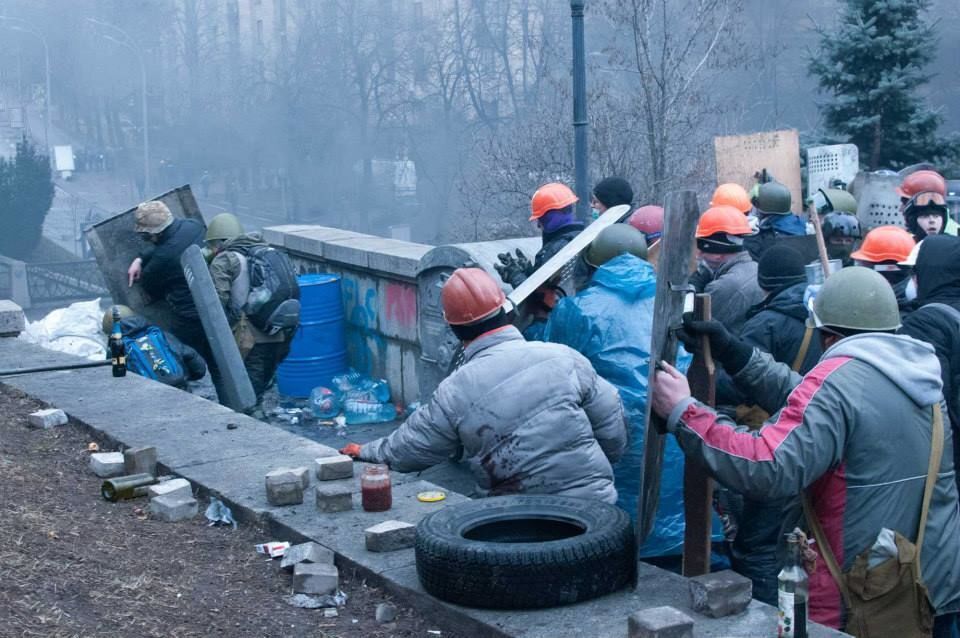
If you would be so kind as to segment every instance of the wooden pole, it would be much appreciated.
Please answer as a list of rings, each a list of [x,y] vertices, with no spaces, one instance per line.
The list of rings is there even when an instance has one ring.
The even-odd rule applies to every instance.
[[[830,274],[829,258],[826,247],[821,224],[815,205],[811,204],[808,210],[808,214],[814,227],[819,256],[823,270],[823,280],[825,281]]]
[[[682,569],[684,576],[690,577],[710,573],[713,483],[705,468],[699,463],[687,456],[684,467],[684,496],[685,526]],[[687,375],[693,397],[711,406],[715,405],[715,367],[710,348],[709,337],[703,335],[700,353],[695,356]],[[712,317],[710,293],[695,295],[694,318],[700,321],[709,321]]]

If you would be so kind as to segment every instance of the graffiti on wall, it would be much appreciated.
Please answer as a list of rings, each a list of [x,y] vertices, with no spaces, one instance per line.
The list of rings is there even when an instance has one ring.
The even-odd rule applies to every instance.
[[[377,318],[378,313],[377,308],[378,303],[376,285],[364,288],[359,285],[357,278],[343,277],[342,284],[344,307],[348,312],[346,333],[348,355],[350,366],[367,375],[381,374],[386,352],[386,341],[378,331]]]
[[[417,319],[417,287],[408,284],[391,282],[386,285],[385,292],[385,314],[388,321],[395,322],[401,326],[406,327],[415,326]]]

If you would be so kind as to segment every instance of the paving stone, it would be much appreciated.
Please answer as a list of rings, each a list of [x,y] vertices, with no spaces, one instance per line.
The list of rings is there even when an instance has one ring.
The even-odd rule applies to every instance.
[[[29,425],[36,428],[49,429],[59,426],[64,425],[68,422],[68,418],[64,411],[59,409],[43,409],[30,414],[28,418]]]
[[[301,475],[292,469],[286,468],[282,468],[269,472],[265,478],[267,499],[270,504],[278,506],[299,504],[303,502],[303,495],[304,487]]]
[[[147,490],[148,495],[151,499],[163,496],[188,497],[193,498],[193,492],[190,482],[182,478],[175,478],[149,486]]]
[[[292,472],[297,476],[301,483],[302,489],[305,490],[309,487],[310,481],[310,471],[308,467],[303,466],[301,467],[297,467],[290,470]]]
[[[752,584],[749,579],[729,569],[688,579],[689,586],[691,606],[695,611],[714,618],[718,618],[738,613],[744,610],[750,603],[752,596]]]
[[[281,568],[288,569],[293,569],[296,564],[303,563],[315,563],[334,564],[334,555],[333,551],[313,541],[291,546],[285,551],[281,563]]]
[[[318,511],[326,513],[332,513],[352,510],[353,506],[352,499],[354,488],[353,481],[340,481],[338,482],[330,482],[318,484],[316,488],[316,504]]]
[[[109,478],[123,475],[125,469],[123,452],[109,452],[107,453],[93,453],[90,457],[90,467],[96,476],[103,478]]]
[[[127,475],[145,473],[156,477],[157,452],[156,448],[152,446],[147,447],[131,448],[124,451],[124,458],[125,472]]]
[[[364,530],[367,551],[380,552],[388,552],[413,547],[415,539],[416,526],[411,524],[400,521],[390,520],[375,525]]]
[[[339,573],[337,568],[333,565],[321,563],[300,563],[294,566],[293,587],[295,593],[322,595],[335,593],[339,584]]]
[[[189,519],[195,517],[198,512],[198,504],[195,498],[172,495],[159,496],[151,500],[149,505],[151,514],[161,520],[168,522],[172,522]]]
[[[0,337],[16,337],[25,329],[25,317],[22,308],[11,300],[5,299],[0,301]]]
[[[647,609],[633,614],[628,618],[628,638],[693,638],[693,632],[694,622],[692,618],[671,606],[662,606]]]
[[[383,624],[394,622],[397,616],[398,611],[396,606],[390,603],[383,602],[377,605],[375,612],[375,618],[378,623]]]
[[[318,458],[315,461],[315,468],[317,479],[321,481],[338,480],[342,479],[353,478],[353,462],[352,458],[346,455],[338,455],[334,456]]]

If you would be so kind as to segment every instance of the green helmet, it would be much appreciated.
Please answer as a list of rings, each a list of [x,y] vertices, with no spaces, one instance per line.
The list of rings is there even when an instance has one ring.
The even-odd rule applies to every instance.
[[[830,206],[831,210],[825,212],[832,212],[847,213],[853,215],[857,215],[857,202],[853,195],[844,190],[836,189],[821,189],[828,205]]]
[[[121,320],[135,315],[136,313],[129,307],[125,305],[118,305],[108,308],[103,314],[101,326],[104,334],[111,334],[113,327],[113,320],[112,313],[114,307],[118,309]]]
[[[893,289],[882,275],[869,268],[853,266],[840,270],[828,278],[814,300],[814,317],[818,327],[822,326],[861,331],[892,331],[900,327],[901,323],[897,300]]]
[[[779,215],[791,213],[791,207],[792,199],[790,190],[784,185],[778,182],[767,182],[769,183],[760,184],[757,192],[755,204],[756,208],[765,213]]]
[[[628,224],[618,223],[603,229],[591,243],[585,255],[585,260],[590,266],[599,267],[614,258],[626,252],[642,259],[647,259],[647,246],[645,234]]]
[[[207,229],[206,236],[206,241],[224,240],[228,240],[236,238],[244,233],[243,227],[235,215],[228,213],[223,213],[214,217],[211,221]]]

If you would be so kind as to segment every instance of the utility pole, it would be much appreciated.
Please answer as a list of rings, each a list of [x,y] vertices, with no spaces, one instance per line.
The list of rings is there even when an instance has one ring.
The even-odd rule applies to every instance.
[[[44,50],[45,74],[45,87],[44,106],[45,110],[44,135],[44,143],[46,147],[46,154],[52,158],[52,155],[49,138],[51,125],[51,111],[52,107],[51,94],[51,80],[49,48],[45,37],[29,23],[18,18],[13,18],[5,16],[0,16],[0,21],[10,23],[9,29],[35,36],[40,40]]]
[[[573,65],[573,122],[575,137],[574,157],[575,173],[575,192],[579,199],[576,209],[578,218],[585,220],[589,219],[590,195],[588,160],[588,129],[586,95],[586,73],[584,27],[584,18],[585,0],[571,0]]]

